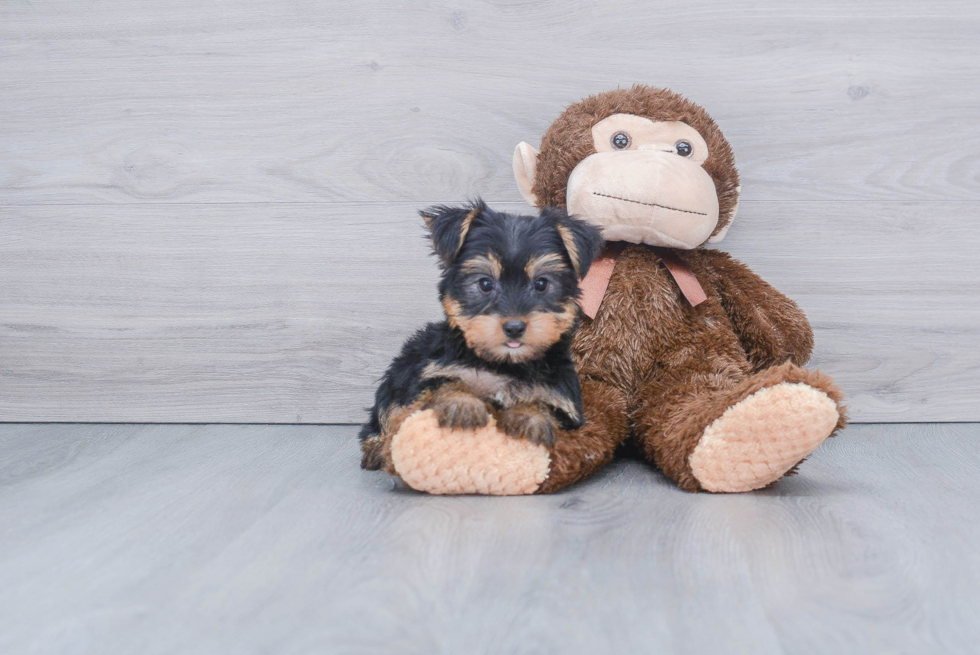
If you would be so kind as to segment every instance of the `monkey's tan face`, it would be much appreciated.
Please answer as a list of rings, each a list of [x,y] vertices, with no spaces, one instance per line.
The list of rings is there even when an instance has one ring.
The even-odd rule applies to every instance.
[[[602,228],[604,239],[686,249],[692,249],[705,242],[718,224],[719,204],[714,182],[702,166],[709,154],[706,142],[695,129],[680,121],[659,122],[631,114],[615,114],[597,123],[591,130],[596,152],[583,160],[571,172],[567,187],[567,207],[570,212]]]

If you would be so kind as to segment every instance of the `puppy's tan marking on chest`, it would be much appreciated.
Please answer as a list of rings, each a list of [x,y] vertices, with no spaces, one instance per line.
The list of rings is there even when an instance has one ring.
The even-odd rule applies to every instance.
[[[423,370],[420,378],[429,379],[444,378],[461,382],[472,394],[484,398],[491,399],[506,390],[507,386],[513,384],[513,379],[492,372],[454,364],[448,365],[441,365],[431,361]]]
[[[434,362],[427,364],[421,374],[421,379],[434,379],[441,378],[458,381],[472,394],[506,409],[521,403],[540,403],[559,410],[575,420],[579,420],[580,416],[574,403],[569,399],[544,386],[523,383],[507,376],[488,371],[460,365],[441,365]]]

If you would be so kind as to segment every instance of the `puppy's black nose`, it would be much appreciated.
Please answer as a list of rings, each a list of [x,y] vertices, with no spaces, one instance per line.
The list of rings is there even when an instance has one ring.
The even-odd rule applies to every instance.
[[[526,323],[523,321],[515,319],[507,320],[503,325],[503,330],[507,337],[514,339],[521,337],[526,332]]]

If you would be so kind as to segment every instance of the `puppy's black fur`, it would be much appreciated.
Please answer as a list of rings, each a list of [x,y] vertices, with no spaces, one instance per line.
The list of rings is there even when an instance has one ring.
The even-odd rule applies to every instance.
[[[407,410],[434,409],[442,427],[472,429],[486,424],[491,411],[505,433],[551,445],[557,425],[569,430],[583,425],[580,388],[569,345],[579,321],[578,283],[604,245],[599,230],[557,209],[547,208],[535,217],[495,212],[479,201],[463,208],[439,206],[422,212],[442,269],[438,292],[447,316],[445,321],[427,324],[407,341],[382,378],[369,419],[360,432],[364,468],[375,469],[382,467],[382,438],[395,433]]]

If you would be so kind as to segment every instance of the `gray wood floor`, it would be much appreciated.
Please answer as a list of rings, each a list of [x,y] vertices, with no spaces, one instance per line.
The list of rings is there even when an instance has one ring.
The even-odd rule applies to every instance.
[[[764,492],[731,496],[683,494],[639,462],[618,462],[598,478],[555,496],[522,498],[428,497],[399,487],[389,477],[359,471],[352,426],[0,425],[0,653],[635,653],[975,653],[980,634],[980,425],[856,425],[820,448],[797,475]]]

